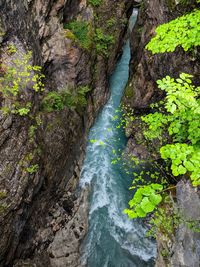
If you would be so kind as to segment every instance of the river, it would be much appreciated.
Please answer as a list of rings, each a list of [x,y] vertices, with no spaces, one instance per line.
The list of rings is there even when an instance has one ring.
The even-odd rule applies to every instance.
[[[128,189],[131,184],[131,178],[123,169],[121,160],[117,164],[113,164],[113,159],[119,156],[126,144],[126,139],[123,129],[117,127],[120,121],[120,113],[118,111],[123,91],[128,81],[130,54],[130,43],[128,39],[124,46],[122,55],[118,62],[109,82],[110,86],[111,96],[107,103],[103,108],[89,134],[89,140],[86,153],[86,156],[81,174],[80,187],[90,186],[89,208],[89,228],[88,233],[82,245],[82,263],[88,267],[151,267],[155,265],[154,259],[156,254],[156,246],[153,240],[145,237],[146,230],[143,224],[140,220],[129,220],[122,210],[127,207],[127,204],[133,194]],[[138,10],[134,10],[130,20],[130,29],[132,28],[136,20]]]

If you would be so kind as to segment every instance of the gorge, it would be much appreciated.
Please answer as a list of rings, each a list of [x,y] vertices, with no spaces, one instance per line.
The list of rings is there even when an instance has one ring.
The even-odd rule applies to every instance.
[[[157,141],[149,142],[144,136],[141,122],[141,116],[153,113],[150,105],[164,99],[165,93],[157,87],[156,81],[168,75],[177,79],[181,73],[193,74],[194,86],[199,87],[199,44],[186,53],[179,45],[174,52],[153,54],[145,48],[147,44],[154,35],[157,26],[199,9],[199,1],[155,0],[123,0],[0,0],[0,7],[0,241],[0,267],[131,267],[135,266],[178,267],[199,267],[200,259],[200,234],[180,221],[169,235],[160,227],[157,232],[156,239],[145,237],[151,217],[129,220],[127,215],[123,213],[133,195],[133,191],[128,191],[134,177],[125,170],[121,156],[124,151],[141,162],[158,161],[162,167],[162,160],[156,151],[161,144]],[[176,209],[180,210],[187,222],[200,221],[200,201],[199,186],[192,187],[188,173],[169,183],[177,190],[171,190],[169,194]],[[134,109],[134,119],[123,114],[119,108],[120,103],[124,106]],[[198,19],[194,39],[200,35]],[[124,129],[118,126],[123,119],[125,123]],[[168,212],[171,207],[160,204]],[[128,26],[129,18],[132,26],[135,22],[133,29]]]
[[[128,221],[126,215],[121,214],[127,205],[129,198],[129,194],[127,191],[130,185],[130,178],[123,170],[123,164],[113,165],[112,161],[114,157],[113,152],[115,150],[119,157],[125,146],[125,137],[123,131],[116,126],[120,123],[120,102],[123,92],[128,80],[128,75],[130,56],[130,46],[128,39],[123,49],[123,53],[110,79],[110,87],[111,95],[109,100],[103,108],[90,132],[89,137],[92,143],[88,145],[80,182],[82,186],[89,184],[91,193],[90,198],[89,221],[89,230],[83,250],[83,264],[89,267],[95,266],[97,267],[106,266],[153,266],[153,258],[156,254],[156,245],[145,237],[145,230],[139,222]],[[134,10],[130,20],[130,32],[137,17],[137,10]]]

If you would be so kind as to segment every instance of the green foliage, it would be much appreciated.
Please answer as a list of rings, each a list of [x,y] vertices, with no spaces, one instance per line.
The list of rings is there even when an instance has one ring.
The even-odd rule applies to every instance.
[[[31,165],[26,169],[28,172],[28,173],[32,174],[37,172],[39,168],[39,165],[37,164],[33,164],[35,165]]]
[[[97,53],[102,54],[100,55],[108,56],[108,52],[109,48],[114,42],[114,38],[113,36],[108,34],[104,34],[103,30],[101,28],[97,28],[94,32],[91,25],[88,23],[84,21],[73,21],[67,24],[64,24],[64,29],[66,29],[66,37],[78,43],[81,47],[85,49],[89,49],[91,48],[93,44],[95,44]],[[109,28],[113,26],[116,22],[113,18],[106,22],[106,26]]]
[[[114,18],[110,18],[110,19],[106,21],[106,26],[109,28],[115,25],[116,23],[116,19]]]
[[[153,143],[153,140],[159,139],[163,142],[160,150],[161,158],[166,161],[166,166],[170,166],[173,176],[185,175],[185,177],[190,177],[192,183],[195,187],[200,185],[200,126],[199,122],[200,108],[200,87],[196,87],[192,84],[191,75],[182,73],[178,79],[167,76],[163,79],[157,81],[158,87],[166,93],[166,97],[163,103],[152,105],[152,113],[141,118],[148,128],[144,132],[144,136]],[[171,190],[174,186],[152,193],[160,196],[154,204],[150,203],[149,196],[139,191],[147,186],[143,186],[137,190],[133,198],[129,203],[130,209],[124,210],[130,218],[144,217],[150,212],[155,211],[150,222],[152,226],[149,234],[155,236],[159,232],[171,239],[177,226],[181,223],[183,223],[194,231],[199,232],[199,221],[190,222],[184,219],[174,208],[174,203],[167,205],[165,195],[167,190]],[[181,47],[186,51],[200,45],[200,10],[194,10],[194,11],[162,25],[158,26],[156,30],[156,36],[147,44],[146,48],[154,54],[157,53],[171,52],[175,51],[176,47]],[[134,186],[138,182],[142,183],[146,182],[143,178],[142,171],[140,176],[137,172],[135,175],[137,182],[134,182]],[[163,252],[163,256],[167,256],[169,251],[165,247]],[[190,1],[183,0],[182,3],[189,4]],[[148,186],[152,187],[152,181]],[[168,172],[167,167],[165,173]]]
[[[185,223],[187,228],[191,230],[193,232],[200,233],[200,221],[198,220],[193,220],[191,221],[186,221]]]
[[[54,92],[49,92],[44,98],[42,102],[42,106],[45,111],[50,112],[55,110],[57,111],[62,110],[65,106],[65,94],[62,92],[58,92],[52,91]]]
[[[17,49],[15,45],[13,44],[9,44],[11,45],[8,45],[7,51],[9,54],[13,54],[17,52]]]
[[[105,56],[108,56],[108,52],[109,48],[114,42],[114,37],[112,35],[104,34],[102,30],[99,28],[97,28],[95,32],[94,41],[95,39],[97,53],[99,53]]]
[[[196,186],[200,185],[200,151],[199,147],[192,146],[187,144],[175,143],[177,144],[169,144],[161,148],[160,153],[161,151],[161,157],[164,159],[170,159],[171,161],[171,166],[172,174],[175,176],[186,174],[187,172],[190,173],[190,177],[193,185]]]
[[[23,99],[23,95],[26,89],[30,89],[36,92],[40,92],[44,90],[44,86],[42,82],[44,75],[41,74],[41,67],[37,66],[33,66],[29,63],[32,55],[30,51],[27,55],[23,55],[21,59],[14,59],[10,65],[0,65],[4,70],[4,75],[0,79],[0,90],[5,100],[5,104],[0,109],[5,113],[10,113],[18,114],[21,116],[25,116],[30,112],[31,108],[31,102],[25,103],[20,99]]]
[[[149,128],[146,132],[146,138],[152,139],[161,135],[163,130],[167,131],[171,138],[172,143],[164,146],[160,150],[162,159],[171,159],[171,164],[172,174],[175,176],[181,175],[189,173],[194,186],[200,185],[200,127],[199,123],[200,109],[200,103],[199,99],[200,91],[200,87],[196,87],[192,84],[191,75],[182,73],[178,79],[174,79],[168,76],[166,78],[157,81],[158,87],[166,92],[166,96],[165,100],[163,113],[157,112],[147,115],[142,118],[148,125]]]
[[[13,109],[13,113],[16,114],[20,115],[21,116],[25,116],[29,114],[31,110],[31,103],[29,102],[25,103],[24,107],[21,106],[19,102],[14,102],[16,103],[12,105]]]
[[[35,125],[31,125],[29,128],[28,135],[31,140],[35,135],[36,129],[37,131],[37,126]]]
[[[90,4],[95,7],[96,7],[100,6],[103,0],[87,0],[89,4]]]
[[[175,51],[176,47],[180,46],[186,51],[196,46],[200,46],[200,10],[196,10],[191,13],[184,15],[169,22],[161,25],[157,27],[156,32],[156,36],[147,44],[146,48],[154,53],[152,54],[158,53],[171,52]]]
[[[73,108],[80,107],[78,106],[83,107],[87,104],[86,95],[91,89],[87,86],[80,86],[71,90],[67,89],[63,90],[59,92],[49,92],[44,98],[42,102],[42,109],[48,112],[57,111],[64,109],[64,107]]]
[[[90,28],[89,24],[87,22],[83,21],[73,21],[67,24],[64,24],[64,29],[70,30],[66,32],[66,37],[73,40],[77,40],[80,46],[84,48],[85,49],[89,49],[91,46]],[[70,32],[71,31],[71,34]]]
[[[191,0],[179,0],[179,3],[184,5],[191,4]],[[196,3],[200,3],[200,0],[196,0]]]
[[[142,121],[143,121],[149,125],[150,132],[149,130],[145,131],[144,130],[144,134],[146,138],[151,140],[155,138],[161,138],[163,130],[164,130],[165,126],[168,122],[168,119],[166,115],[158,112],[154,112],[156,113],[151,114],[141,117]]]
[[[162,197],[160,193],[163,189],[163,186],[160,184],[156,184],[152,183],[149,185],[145,185],[139,188],[135,193],[133,197],[129,202],[130,209],[126,209],[125,208],[124,213],[128,214],[129,218],[146,217],[148,213],[150,213],[154,211],[158,204],[162,201]]]
[[[39,115],[38,115],[34,118],[35,122],[35,123],[29,127],[28,134],[30,142],[31,141],[35,140],[34,139],[35,134],[38,127],[39,126],[42,124],[42,121]]]
[[[174,207],[171,201],[170,201],[167,196],[163,201],[164,203],[162,207],[158,208],[155,212],[153,217],[150,221],[151,228],[148,232],[147,234],[148,236],[152,236],[156,238],[158,231],[164,236],[170,239],[173,235],[176,229],[180,222],[181,218],[179,213],[175,210],[174,211]]]
[[[176,204],[172,201],[172,197],[168,196],[167,196],[163,199],[162,206],[158,208],[155,212],[153,217],[151,218],[150,223],[151,227],[147,234],[148,236],[152,236],[156,238],[158,233],[162,233],[163,236],[165,236],[165,240],[169,240],[172,239],[178,226],[181,224],[185,226],[189,229],[194,232],[200,232],[200,224],[199,220],[193,220],[186,218],[183,215],[181,211],[177,208]]]

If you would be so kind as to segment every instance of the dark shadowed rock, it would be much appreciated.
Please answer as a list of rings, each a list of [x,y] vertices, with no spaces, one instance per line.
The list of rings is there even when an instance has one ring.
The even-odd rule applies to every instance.
[[[67,198],[69,199],[65,199],[63,202],[63,207],[67,213],[71,214],[72,212],[72,210],[74,206],[74,204],[71,198]]]

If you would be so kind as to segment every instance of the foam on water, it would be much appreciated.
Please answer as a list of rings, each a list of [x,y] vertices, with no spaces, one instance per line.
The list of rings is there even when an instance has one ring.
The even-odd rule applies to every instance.
[[[146,230],[140,220],[129,220],[125,214],[123,214],[123,209],[126,208],[131,195],[128,189],[131,183],[131,178],[124,172],[120,163],[112,165],[113,155],[113,149],[116,151],[123,149],[126,143],[124,132],[116,127],[120,119],[115,120],[112,118],[116,117],[116,109],[118,109],[122,95],[128,79],[130,55],[130,45],[128,40],[124,47],[122,56],[118,63],[114,72],[110,79],[110,84],[111,96],[108,102],[103,108],[89,134],[89,140],[98,140],[94,142],[88,142],[86,156],[81,174],[80,186],[83,187],[89,184],[91,191],[90,195],[89,224],[89,230],[82,246],[82,262],[88,267],[150,267],[154,266],[154,259],[156,251],[155,243],[151,240],[145,237]],[[130,24],[130,28],[132,27],[136,18],[137,12],[134,10]]]

